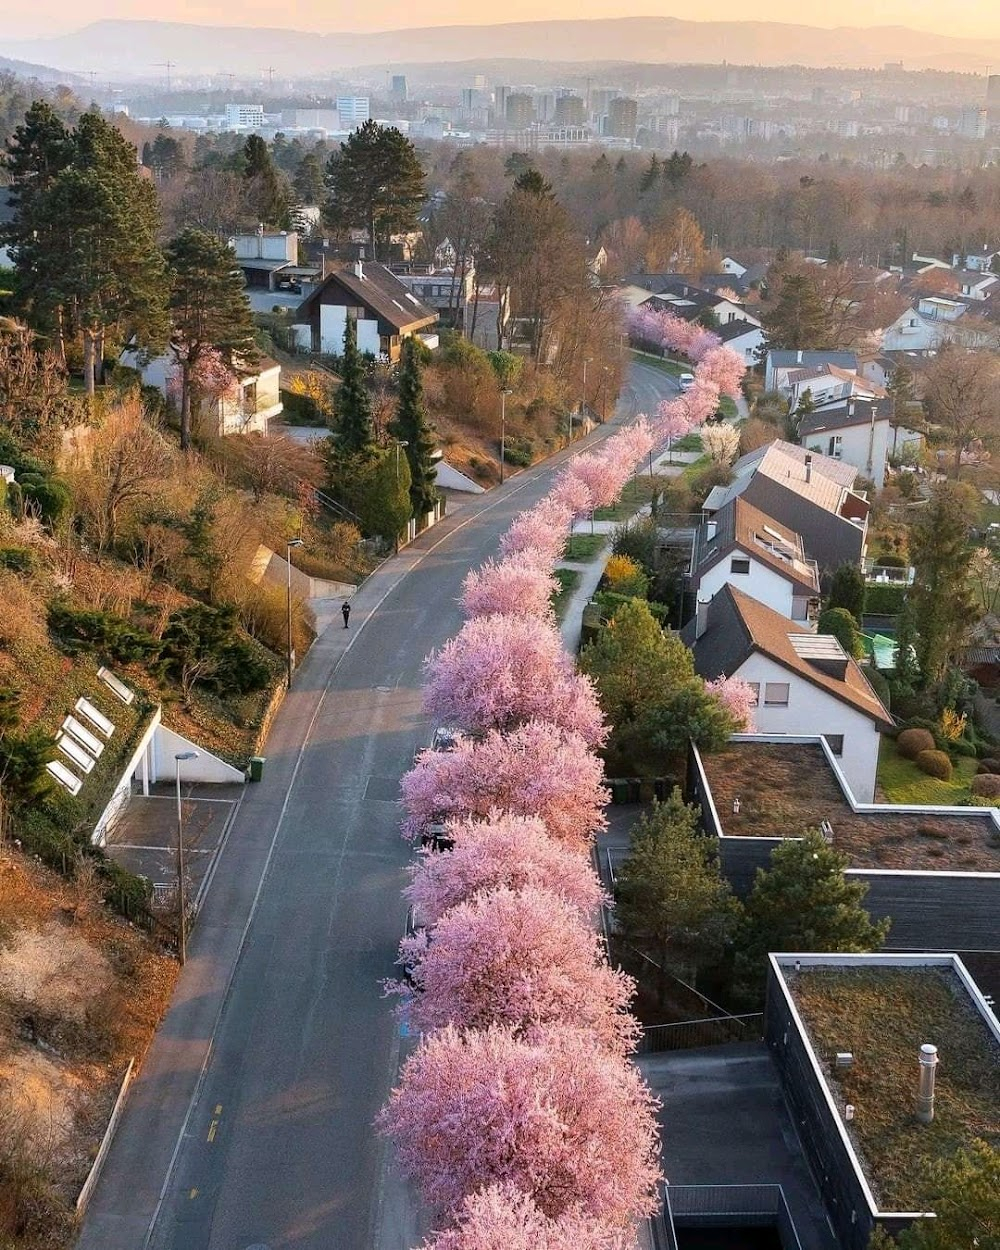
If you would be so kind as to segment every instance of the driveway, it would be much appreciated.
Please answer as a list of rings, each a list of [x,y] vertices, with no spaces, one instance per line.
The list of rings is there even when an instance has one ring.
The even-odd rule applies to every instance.
[[[329,629],[308,655],[271,731],[265,780],[247,790],[218,864],[173,1002],[139,1076],[80,1236],[82,1250],[243,1250],[247,1249],[348,1250],[412,1245],[398,1209],[385,1200],[387,1150],[371,1127],[395,1077],[401,1040],[391,1005],[380,993],[379,981],[391,976],[405,912],[400,893],[412,852],[399,836],[398,782],[431,729],[420,709],[423,657],[459,629],[458,596],[466,571],[491,555],[514,514],[540,500],[567,456],[594,445],[615,428],[613,422],[573,448],[470,503],[380,568],[354,595],[351,630]]]

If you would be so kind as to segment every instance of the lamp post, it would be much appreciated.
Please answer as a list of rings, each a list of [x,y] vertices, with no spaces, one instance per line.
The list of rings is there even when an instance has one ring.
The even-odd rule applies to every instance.
[[[395,468],[397,491],[399,484],[399,453],[401,448],[407,448],[409,444],[407,440],[395,440]],[[398,554],[399,548],[399,544],[398,540],[399,536],[398,530],[395,535],[394,546],[395,553]]]
[[[582,408],[586,408],[587,400],[587,369],[593,358],[589,357],[586,357],[583,362]]]
[[[513,392],[507,388],[503,388],[500,393],[501,403],[501,429],[500,452],[500,485],[503,485],[504,481],[505,447],[505,411],[506,397]]]
[[[175,767],[177,829],[177,883],[179,935],[178,951],[181,967],[186,963],[186,914],[185,897],[183,814],[180,783],[180,764],[198,758],[198,751],[188,751],[174,754]]]
[[[287,645],[287,687],[291,689],[293,668],[292,613],[291,584],[291,550],[304,545],[302,538],[294,538],[286,541],[286,609],[287,631],[286,639]]]

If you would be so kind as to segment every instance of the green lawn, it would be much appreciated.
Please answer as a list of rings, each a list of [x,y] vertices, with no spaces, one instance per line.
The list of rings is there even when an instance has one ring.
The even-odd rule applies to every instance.
[[[969,799],[971,778],[976,774],[977,760],[960,756],[956,763],[951,781],[946,782],[927,776],[912,762],[899,755],[894,739],[883,735],[879,757],[877,780],[888,802],[905,804],[956,805]]]
[[[582,576],[580,571],[561,568],[554,569],[554,575],[559,584],[559,589],[554,595],[552,601],[554,610],[558,619],[562,621],[570,599],[580,582]]]
[[[622,521],[630,519],[640,508],[649,503],[655,493],[663,490],[672,479],[664,476],[655,475],[651,478],[647,472],[632,478],[626,485],[617,503],[609,508],[600,508],[594,511],[594,519],[601,521]]]
[[[562,559],[573,562],[585,562],[596,558],[608,541],[607,535],[574,534],[568,538]]]
[[[735,401],[730,395],[722,395],[720,399],[719,407],[721,412],[726,419],[732,420],[738,416],[738,409]]]
[[[683,373],[693,371],[693,366],[688,363],[683,363],[642,352],[631,348],[631,356],[638,362],[660,370],[676,377]]]
[[[697,431],[691,431],[680,439],[675,441],[672,445],[671,450],[675,452],[690,452],[695,451],[700,452],[704,449],[701,436]]]
[[[688,481],[696,477],[704,471],[712,462],[710,455],[704,454],[699,459],[684,466],[680,476],[684,479]]]

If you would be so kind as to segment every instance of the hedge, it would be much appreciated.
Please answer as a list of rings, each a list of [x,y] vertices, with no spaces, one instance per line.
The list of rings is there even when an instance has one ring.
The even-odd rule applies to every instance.
[[[915,762],[918,768],[926,774],[942,781],[950,781],[952,776],[953,768],[951,760],[945,752],[932,749],[920,751],[916,757]]]
[[[906,587],[892,584],[868,584],[866,591],[865,604],[865,614],[892,616],[898,615],[902,612],[906,597]]]

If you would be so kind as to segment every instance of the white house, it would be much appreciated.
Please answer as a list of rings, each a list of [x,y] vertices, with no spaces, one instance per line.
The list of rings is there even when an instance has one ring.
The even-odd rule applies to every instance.
[[[953,253],[952,266],[957,269],[975,270],[981,272],[991,271],[1000,256],[1000,250],[994,249],[986,243],[982,247],[968,250],[964,253]]]
[[[804,415],[799,422],[799,438],[804,447],[853,466],[878,489],[883,488],[889,458],[901,454],[908,449],[919,450],[924,440],[922,434],[902,426],[894,428],[891,419],[891,403],[852,398]]]
[[[688,587],[698,600],[711,600],[727,583],[735,586],[789,619],[807,621],[811,606],[819,601],[820,587],[817,565],[806,558],[801,536],[759,510],[739,495],[703,523],[695,533]]]
[[[726,585],[708,602],[699,602],[695,618],[684,627],[683,638],[692,647],[696,671],[708,680],[723,676],[736,676],[752,685],[758,698],[754,718],[757,731],[763,734],[824,736],[858,802],[873,802],[881,731],[891,728],[892,720],[855,660],[849,657],[835,638],[805,631],[804,625],[790,620],[731,585]]]
[[[759,325],[741,317],[732,319],[715,330],[725,346],[737,353],[749,368],[757,364],[760,350],[765,340],[764,332]]]
[[[844,369],[828,363],[800,368],[777,368],[774,372],[774,390],[784,396],[792,409],[797,408],[807,392],[815,405],[850,399],[871,399],[884,398],[885,391],[859,373]]]
[[[767,354],[765,368],[765,391],[769,392],[777,389],[776,379],[778,371],[801,368],[809,368],[829,364],[853,372],[858,372],[858,357],[856,352],[847,350],[839,351],[826,351],[786,350],[772,349]]]
[[[242,433],[267,434],[269,422],[280,415],[283,409],[280,391],[281,365],[269,357],[261,357],[252,370],[237,373],[231,384],[221,395],[203,397],[193,418],[196,431],[204,435],[219,437]],[[143,364],[138,363],[134,353],[127,349],[121,356],[122,363],[138,372],[144,385],[155,387],[173,407],[179,406],[179,377],[174,356],[168,352]]]
[[[948,336],[946,323],[942,320],[929,319],[915,309],[909,307],[882,331],[881,344],[885,352],[908,352],[918,355],[923,355],[937,350]]]

